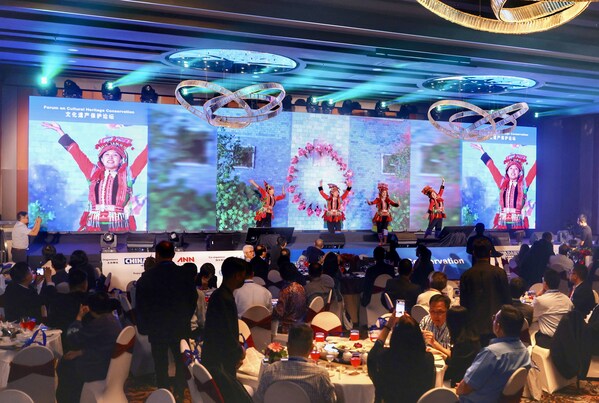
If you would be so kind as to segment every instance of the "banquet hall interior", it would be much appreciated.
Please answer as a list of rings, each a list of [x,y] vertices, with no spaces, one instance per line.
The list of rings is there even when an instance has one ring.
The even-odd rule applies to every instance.
[[[599,228],[599,48],[596,40],[599,23],[598,2],[387,0],[221,1],[93,0],[81,1],[4,0],[0,2],[0,317],[0,390],[21,388],[11,373],[15,357],[30,344],[46,344],[58,363],[66,352],[66,331],[48,329],[40,343],[21,321],[21,332],[29,337],[18,344],[4,316],[5,292],[15,260],[11,248],[19,212],[28,212],[30,228],[41,217],[40,233],[28,238],[27,263],[42,282],[49,248],[68,257],[81,249],[103,283],[97,287],[117,302],[121,322],[136,329],[128,374],[115,400],[145,401],[156,388],[150,341],[137,330],[135,300],[129,289],[144,273],[144,263],[162,241],[174,243],[176,264],[214,265],[218,286],[223,285],[222,262],[229,257],[244,258],[245,248],[265,244],[268,252],[289,248],[289,263],[310,282],[308,250],[337,253],[340,271],[331,299],[318,309],[335,313],[341,327],[316,344],[322,356],[317,365],[328,370],[339,402],[374,401],[376,389],[366,368],[368,354],[385,322],[376,321],[396,308],[384,282],[371,284],[373,302],[362,303],[368,268],[375,266],[376,246],[396,252],[394,278],[402,257],[417,265],[420,244],[430,250],[435,272],[443,272],[452,306],[459,305],[461,278],[475,262],[465,243],[480,222],[494,246],[491,262],[501,267],[508,281],[521,276],[516,267],[524,243],[532,247],[549,233],[555,256],[566,243],[568,258],[586,267],[595,298],[599,289],[598,236],[581,244],[581,214],[591,229]],[[527,341],[534,365],[520,391],[521,401],[564,402],[596,399],[599,394],[599,356],[589,356],[588,371],[567,378],[530,336]],[[248,354],[236,377],[256,397],[266,346],[275,341],[286,345],[288,329],[268,316],[267,343]],[[363,357],[355,372],[340,348],[332,370],[324,346],[354,345],[354,335],[360,346],[345,351]],[[107,191],[104,153],[110,148],[124,163]],[[264,323],[239,314],[254,341],[264,339]],[[435,387],[452,388],[444,377],[446,356],[435,355]],[[263,283],[271,292],[274,309],[285,278],[268,276]],[[201,344],[190,336],[187,357],[192,380]],[[201,401],[207,397],[195,381],[177,401]],[[563,294],[572,298],[571,268],[562,272]],[[531,306],[542,291],[527,287],[521,300]],[[96,392],[87,382],[80,401],[97,401]],[[176,356],[170,356],[168,369],[173,380]],[[519,178],[509,178],[509,166],[518,166]],[[390,227],[376,226],[380,214]],[[392,203],[380,201],[383,188]],[[331,201],[335,189],[341,198]],[[341,226],[332,232],[332,220]]]

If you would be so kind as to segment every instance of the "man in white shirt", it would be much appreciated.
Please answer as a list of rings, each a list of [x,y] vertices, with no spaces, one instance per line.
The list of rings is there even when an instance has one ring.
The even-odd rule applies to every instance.
[[[258,305],[265,306],[272,314],[272,295],[268,289],[253,282],[254,272],[252,266],[248,264],[246,271],[246,277],[242,287],[234,290],[233,294],[237,308],[238,316],[241,318],[244,312],[250,307]]]
[[[533,323],[538,321],[539,329],[535,336],[536,343],[539,347],[548,348],[560,321],[564,315],[572,310],[574,306],[571,300],[564,294],[559,291],[560,277],[556,270],[549,269],[545,271],[543,278],[543,292],[533,301]]]
[[[417,304],[426,306],[428,309],[430,298],[434,295],[442,294],[443,290],[447,287],[447,277],[445,273],[439,272],[434,272],[431,277],[430,288],[426,291],[420,294],[417,299]]]
[[[33,228],[30,230],[27,226],[29,222],[28,213],[25,211],[21,211],[17,213],[17,222],[13,228],[12,233],[12,250],[11,248],[12,261],[17,262],[27,262],[27,252],[29,244],[29,240],[28,236],[36,236],[40,230],[42,221],[40,217],[36,218]]]

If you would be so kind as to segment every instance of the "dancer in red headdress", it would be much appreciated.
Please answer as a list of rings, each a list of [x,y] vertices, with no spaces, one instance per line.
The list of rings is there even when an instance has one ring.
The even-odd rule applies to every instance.
[[[524,166],[527,162],[527,156],[520,154],[511,154],[506,157],[504,161],[505,167],[505,175],[501,174],[491,158],[477,142],[470,145],[482,153],[481,159],[488,168],[500,191],[499,197],[500,211],[496,214],[493,225],[493,229],[525,229],[529,228],[528,216],[522,212],[526,204],[527,192],[532,182],[536,176],[536,160],[527,175],[525,177]]]
[[[439,191],[437,192],[430,186],[426,186],[422,189],[422,193],[429,197],[429,206],[425,217],[428,217],[429,223],[425,233],[425,238],[432,234],[433,227],[435,230],[435,237],[439,237],[442,227],[443,218],[447,217],[444,211],[444,200],[442,196],[444,192],[444,185],[445,181],[443,177]]]
[[[341,196],[340,195],[339,187],[335,184],[329,183],[328,185],[330,194],[326,194],[323,190],[323,180],[321,180],[318,189],[321,195],[327,202],[327,208],[324,213],[323,218],[326,223],[329,233],[334,233],[341,230],[341,224],[345,219],[345,215],[342,209],[343,205],[343,201],[347,198],[351,189],[351,180],[346,181],[347,188]]]
[[[399,207],[399,201],[396,202],[391,199],[388,194],[388,185],[385,183],[379,183],[378,186],[379,194],[377,198],[372,201],[366,200],[368,205],[376,205],[377,211],[371,222],[377,225],[377,230],[379,241],[379,245],[387,244],[388,228],[388,224],[392,221],[392,217],[389,211],[390,206]]]
[[[147,145],[137,157],[131,166],[129,167],[126,149],[132,146],[132,140],[128,138],[115,136],[108,136],[99,140],[95,147],[98,151],[98,163],[93,163],[70,136],[64,133],[60,125],[54,122],[43,122],[41,126],[55,131],[61,136],[59,142],[72,156],[89,183],[88,210],[84,212],[81,218],[79,231],[136,231],[136,225],[134,217],[131,213],[132,207],[129,202],[132,196],[132,188],[135,180],[147,164]]]
[[[256,213],[255,217],[256,223],[256,227],[271,227],[272,218],[274,217],[273,210],[276,202],[284,199],[286,195],[284,185],[283,187],[281,195],[275,196],[275,189],[264,180],[264,188],[260,186],[252,179],[250,183],[257,188],[260,193],[262,206],[260,208]]]

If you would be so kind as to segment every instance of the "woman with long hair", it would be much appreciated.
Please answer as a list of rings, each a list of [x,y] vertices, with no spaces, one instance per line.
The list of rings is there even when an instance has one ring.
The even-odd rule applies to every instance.
[[[379,191],[378,197],[371,201],[367,199],[366,201],[368,205],[374,205],[378,208],[372,220],[372,222],[377,226],[377,230],[379,241],[379,245],[387,244],[388,230],[388,224],[392,221],[392,217],[389,211],[391,206],[398,207],[399,205],[399,199],[397,202],[392,200],[389,196],[388,191],[388,185],[385,183],[379,183],[377,187]]]
[[[527,244],[522,244],[520,247],[518,254],[511,259],[508,264],[510,271],[511,272],[519,275],[519,270],[530,250],[530,246]]]
[[[465,307],[459,306],[454,306],[449,309],[447,313],[446,323],[449,331],[452,345],[451,350],[451,355],[446,359],[447,369],[444,375],[444,379],[451,381],[451,386],[454,387],[456,383],[461,381],[466,371],[470,366],[481,348],[479,337],[469,324],[468,317],[468,311]]]
[[[426,392],[435,387],[435,371],[433,355],[426,351],[423,335],[417,322],[410,316],[406,314],[398,318],[393,315],[381,331],[378,338],[368,356],[368,373],[375,387],[375,402],[395,402],[399,401],[407,403],[416,402]],[[389,348],[383,347],[391,329],[393,329]]]
[[[329,190],[329,194],[326,194],[323,189],[323,180],[320,180],[318,189],[320,194],[326,201],[327,207],[323,215],[323,218],[326,223],[329,234],[330,233],[340,232],[342,223],[345,219],[344,209],[344,202],[352,189],[351,182],[348,178],[346,182],[347,188],[342,195],[339,188],[336,184],[328,183]]]

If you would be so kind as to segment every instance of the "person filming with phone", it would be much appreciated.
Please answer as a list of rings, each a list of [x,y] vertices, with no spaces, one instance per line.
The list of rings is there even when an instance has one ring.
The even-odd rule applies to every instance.
[[[21,211],[17,213],[17,221],[12,230],[12,240],[11,255],[12,261],[16,263],[21,262],[27,262],[27,256],[29,244],[29,236],[37,236],[41,228],[42,220],[39,216],[36,218],[32,229],[28,229],[29,217],[27,211]]]
[[[429,303],[430,308],[429,315],[426,316],[421,320],[420,325],[427,346],[439,351],[446,356],[450,356],[450,334],[446,324],[447,312],[450,306],[450,299],[446,296],[439,294],[431,296]]]

